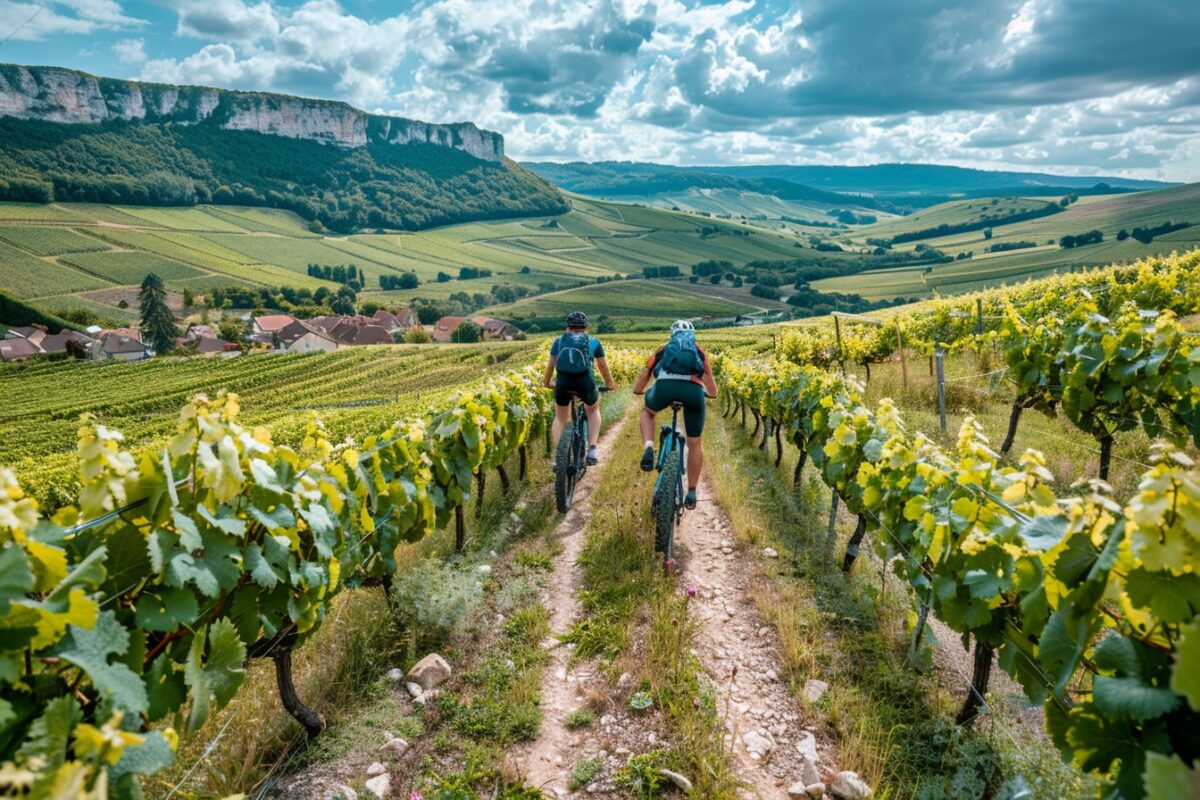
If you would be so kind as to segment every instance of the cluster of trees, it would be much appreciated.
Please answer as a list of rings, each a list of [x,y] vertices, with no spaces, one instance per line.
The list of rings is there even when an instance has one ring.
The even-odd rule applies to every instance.
[[[825,315],[835,311],[851,313],[865,313],[894,305],[901,305],[909,301],[904,299],[869,301],[857,294],[827,293],[813,289],[805,280],[796,281],[794,292],[786,299],[787,304],[795,308],[794,314],[801,317]]]
[[[492,269],[471,267],[464,266],[459,269],[458,280],[467,280],[492,277]]]
[[[817,220],[811,220],[781,215],[780,219],[785,222],[794,223],[792,224],[823,228],[840,229],[842,230],[847,229],[847,225],[837,222],[833,222]]]
[[[1122,229],[1116,236],[1117,241],[1123,241],[1131,237],[1143,244],[1150,244],[1154,238],[1174,231],[1184,229],[1191,226],[1189,222],[1175,223],[1168,221],[1157,226],[1151,227],[1135,227],[1132,232]]]
[[[1076,247],[1099,243],[1103,241],[1103,234],[1099,229],[1094,229],[1086,233],[1074,235],[1065,235],[1059,241],[1060,246],[1065,249],[1071,249]]]
[[[868,225],[876,223],[878,219],[877,215],[857,214],[849,209],[835,208],[826,212],[826,214],[836,219],[845,225]]]
[[[697,229],[698,233],[703,237],[718,235],[725,235],[742,236],[746,237],[750,236],[750,231],[744,228],[716,226],[703,226]]]
[[[754,296],[777,301],[781,298],[781,293],[779,289],[762,282],[758,282],[751,287],[750,294]]]
[[[677,278],[681,276],[681,272],[680,267],[667,265],[668,266],[648,266],[643,268],[643,276],[648,279],[657,278]]]
[[[216,287],[205,290],[204,307],[211,309],[250,308],[274,309],[303,316],[314,316],[324,314],[353,314],[358,294],[350,285],[342,285],[336,291],[323,287],[313,290],[290,287],[246,287],[238,286]]]
[[[418,276],[412,272],[407,272],[399,274],[381,274],[379,277],[380,287],[385,290],[392,290],[397,289],[408,290],[417,288],[420,284]]]
[[[556,188],[510,161],[499,164],[480,160],[453,148],[422,144],[398,145],[373,144],[357,148],[334,147],[311,141],[240,131],[227,131],[210,124],[184,125],[115,121],[91,126],[4,118],[0,120],[0,177],[0,199],[40,202],[77,201],[147,205],[238,204],[288,209],[313,222],[315,229],[345,232],[367,228],[417,229],[469,220],[566,213],[570,206]]]
[[[306,266],[308,276],[343,284],[351,285],[356,291],[360,291],[366,284],[366,277],[364,272],[354,264],[333,266],[311,263]]]
[[[724,274],[733,270],[733,264],[726,260],[708,260],[691,265],[690,270],[692,275],[697,276],[704,277]]]
[[[987,249],[988,252],[1002,252],[1030,248],[1038,246],[1035,241],[1024,241],[1007,242],[1003,242],[991,245]]]
[[[1050,202],[1038,207],[1001,216],[987,214],[979,219],[952,224],[942,223],[933,227],[902,233],[891,238],[891,243],[896,244],[980,230],[984,231],[985,239],[990,238],[990,229],[994,226],[1014,223],[1048,216],[1063,211],[1062,207],[1056,203]]]

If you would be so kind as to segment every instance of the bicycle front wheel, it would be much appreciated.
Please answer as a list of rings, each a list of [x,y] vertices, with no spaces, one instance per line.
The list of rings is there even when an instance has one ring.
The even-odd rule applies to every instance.
[[[653,504],[655,520],[655,551],[663,553],[667,560],[673,558],[673,538],[677,517],[677,494],[680,478],[680,472],[682,468],[680,449],[675,447],[665,459],[659,478]]]
[[[556,504],[558,512],[564,514],[571,509],[576,478],[575,471],[573,439],[576,434],[573,427],[563,431],[558,442],[556,454],[555,489]]]

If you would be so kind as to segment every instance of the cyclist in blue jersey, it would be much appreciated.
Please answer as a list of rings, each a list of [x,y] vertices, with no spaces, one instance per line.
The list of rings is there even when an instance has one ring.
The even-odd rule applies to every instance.
[[[595,382],[594,367],[598,368],[608,387],[615,390],[616,385],[608,367],[603,346],[599,340],[589,336],[587,315],[581,311],[573,311],[567,317],[566,332],[553,341],[543,379],[544,386],[555,389],[555,417],[552,430],[555,452],[558,440],[570,419],[571,395],[577,394],[584,403],[587,416],[588,438],[587,464],[592,467],[598,463],[597,450],[601,421],[598,403],[599,391]]]

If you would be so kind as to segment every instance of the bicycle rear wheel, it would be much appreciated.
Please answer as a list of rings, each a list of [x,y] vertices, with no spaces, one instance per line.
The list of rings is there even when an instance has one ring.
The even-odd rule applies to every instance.
[[[567,513],[571,508],[576,479],[575,449],[573,440],[576,434],[574,425],[564,430],[558,441],[556,456],[555,487],[556,506],[559,513]]]
[[[673,557],[673,538],[677,517],[677,495],[682,465],[680,448],[674,446],[664,461],[658,482],[653,503],[655,522],[655,551],[663,554],[668,561]]]

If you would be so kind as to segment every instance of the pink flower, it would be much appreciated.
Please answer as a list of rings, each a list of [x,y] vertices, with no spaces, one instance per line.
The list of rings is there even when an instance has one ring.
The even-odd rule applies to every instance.
[[[423,794],[419,790],[413,789],[409,795],[408,800],[424,800]]]
[[[695,598],[697,595],[697,587],[693,584],[688,584],[686,588],[686,594],[688,598]]]
[[[701,708],[701,702],[699,698],[693,698],[693,707],[697,709]]]
[[[667,571],[674,573],[676,565],[677,561],[673,558],[669,558],[666,563]]]

